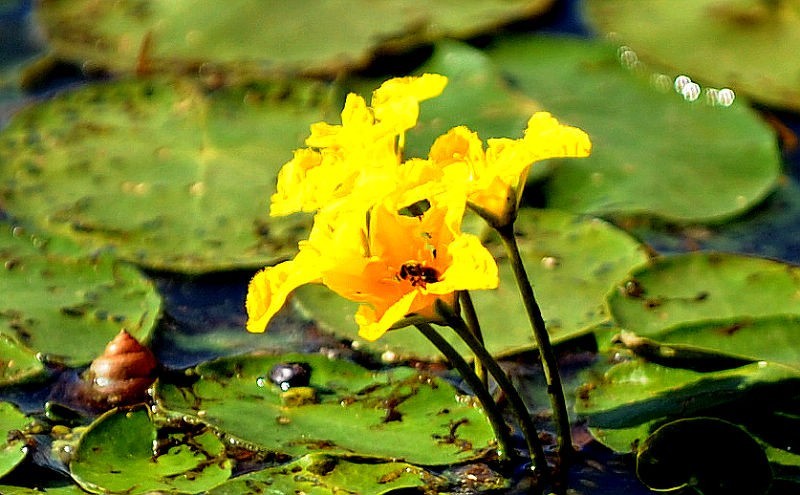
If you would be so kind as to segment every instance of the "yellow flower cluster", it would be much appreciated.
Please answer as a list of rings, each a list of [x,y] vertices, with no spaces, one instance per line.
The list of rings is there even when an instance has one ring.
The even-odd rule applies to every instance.
[[[588,156],[591,146],[588,136],[582,130],[562,125],[547,112],[536,113],[529,121],[523,139],[489,139],[486,149],[477,134],[464,127],[456,127],[434,141],[427,158],[402,159],[405,132],[417,124],[420,102],[440,95],[448,80],[442,75],[426,74],[416,77],[390,79],[374,92],[369,106],[361,96],[348,94],[339,125],[313,123],[305,148],[296,151],[279,173],[277,191],[271,199],[271,215],[278,216],[300,211],[317,212],[308,240],[301,241],[296,258],[258,272],[250,283],[246,302],[248,331],[261,333],[295,288],[308,283],[323,283],[339,295],[361,304],[356,315],[360,336],[373,341],[390,329],[404,325],[416,318],[431,319],[434,302],[439,298],[452,305],[458,290],[492,289],[498,285],[497,264],[476,236],[460,232],[460,224],[467,205],[496,227],[510,224],[515,218],[524,183],[532,162],[548,158]]]

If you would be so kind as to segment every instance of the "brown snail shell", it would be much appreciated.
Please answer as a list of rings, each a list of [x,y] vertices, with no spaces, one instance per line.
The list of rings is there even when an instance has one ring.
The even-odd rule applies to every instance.
[[[157,364],[155,357],[151,351],[123,329],[106,347],[103,353],[92,361],[86,377],[93,393],[99,401],[105,402],[112,406],[137,402],[143,400],[147,389],[155,379]]]

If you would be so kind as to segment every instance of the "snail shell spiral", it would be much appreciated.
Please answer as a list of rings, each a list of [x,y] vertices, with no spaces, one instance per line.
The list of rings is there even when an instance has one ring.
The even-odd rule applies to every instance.
[[[152,352],[146,347],[141,344],[125,330],[121,330],[119,334],[107,345],[102,355],[94,359],[89,367],[87,379],[90,383],[90,387],[96,396],[111,405],[127,404],[143,400],[147,389],[154,382],[157,362]]]

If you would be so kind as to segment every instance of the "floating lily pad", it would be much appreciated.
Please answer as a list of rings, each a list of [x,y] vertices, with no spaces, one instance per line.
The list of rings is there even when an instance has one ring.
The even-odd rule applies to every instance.
[[[190,387],[181,387],[163,382],[158,384],[156,394],[159,405],[167,411],[183,415],[197,415],[224,432],[269,450],[298,456],[317,451],[333,454],[351,453],[384,459],[401,460],[420,465],[444,465],[476,458],[484,454],[493,442],[492,430],[481,410],[467,402],[459,401],[457,392],[447,383],[409,368],[400,368],[382,372],[372,372],[349,362],[332,360],[319,355],[290,354],[276,357],[256,356],[226,359],[201,365],[196,369],[200,379]],[[286,363],[304,363],[310,367],[310,382],[307,386],[291,387],[285,392],[270,380],[270,372],[274,366]]]
[[[729,321],[700,322],[678,325],[656,337],[658,341],[667,344],[683,344],[696,346],[725,354],[753,360],[764,360],[800,368],[800,314],[792,315],[779,314],[766,317],[752,318],[734,318]]]
[[[772,472],[764,452],[758,442],[744,429],[732,423],[714,418],[692,418],[674,421],[659,428],[643,443],[637,455],[637,476],[650,488],[657,491],[677,492],[685,487],[706,495],[756,495],[768,493],[772,480]]]
[[[0,446],[0,477],[4,476],[11,471],[20,463],[24,460],[27,454],[27,449],[24,437],[15,435],[14,432],[19,432],[24,429],[30,423],[30,419],[28,418],[13,405],[6,402],[0,402],[0,434],[5,440],[2,446]]]
[[[613,46],[593,41],[525,36],[503,40],[488,53],[525,93],[534,98],[563,122],[580,127],[589,134],[593,143],[592,156],[563,163],[553,173],[545,189],[547,205],[557,208],[599,215],[650,215],[676,222],[721,222],[746,210],[761,201],[776,185],[781,168],[776,139],[770,130],[747,105],[738,100],[730,107],[714,107],[698,102],[688,102],[672,91],[659,91],[647,80],[620,66]]]
[[[601,32],[613,32],[620,43],[630,46],[640,58],[650,63],[669,67],[678,74],[687,74],[691,77],[719,87],[731,87],[755,100],[771,105],[800,110],[800,54],[795,48],[800,45],[800,4],[796,0],[776,1],[740,0],[679,0],[672,2],[656,0],[587,0],[585,9],[589,21]]]
[[[131,495],[163,491],[171,493],[199,493],[218,485],[230,477],[232,462],[226,458],[224,444],[206,428],[192,433],[185,431],[165,434],[160,436],[145,407],[132,410],[112,410],[95,421],[84,434],[79,443],[74,459],[70,464],[71,474],[81,487],[92,493],[125,493]],[[159,451],[154,452],[155,443],[158,438]]]
[[[121,81],[87,86],[21,111],[0,134],[0,192],[7,210],[43,229],[70,237],[91,248],[112,246],[118,256],[151,268],[190,272],[261,266],[294,252],[298,238],[305,236],[308,220],[305,216],[270,219],[267,206],[279,169],[307,133],[309,123],[321,119],[318,104],[322,90],[318,84],[278,84],[211,91],[187,80],[172,81]]]
[[[301,1],[272,3],[250,0],[237,0],[223,4],[209,4],[195,0],[138,2],[130,1],[98,4],[90,0],[78,1],[49,0],[37,4],[37,15],[58,57],[86,66],[127,73],[145,70],[186,70],[199,66],[259,73],[290,70],[330,74],[365,65],[377,50],[398,49],[431,41],[443,37],[468,37],[492,30],[501,25],[542,12],[552,4],[552,0],[396,0],[386,1],[358,0],[347,3],[347,9],[336,3]]]
[[[42,353],[45,357],[74,366],[85,364],[101,353],[108,342],[123,328],[140,340],[147,340],[159,316],[161,300],[153,285],[135,266],[118,261],[106,253],[90,258],[75,257],[80,251],[69,243],[25,233],[24,229],[3,224],[0,233],[0,259],[3,273],[0,279],[0,332],[6,335],[1,339],[5,348],[0,358],[4,360],[5,368],[0,375],[0,384],[30,378],[43,369],[31,352]],[[64,256],[70,251],[74,257]]]
[[[716,253],[694,253],[654,258],[651,262],[636,269],[620,286],[609,294],[608,301],[611,314],[617,325],[640,335],[657,337],[659,333],[680,325],[705,322],[716,325],[720,333],[735,333],[738,327],[746,326],[755,319],[780,315],[800,315],[800,267],[760,258]]]
[[[46,482],[44,483],[38,483],[35,488],[0,484],[0,493],[7,495],[40,495],[43,493],[50,495],[85,495],[86,492],[74,484],[55,484]]]
[[[522,209],[517,225],[520,249],[553,341],[562,341],[590,332],[592,327],[609,319],[602,300],[607,289],[618,276],[648,259],[644,247],[621,231],[600,220],[580,217],[553,210]],[[531,331],[510,267],[504,258],[503,250],[498,241],[489,238],[487,245],[500,259],[500,288],[490,291],[471,292],[481,324],[487,347],[494,355],[503,355],[536,348]],[[355,342],[357,346],[367,348],[380,353],[388,351],[395,357],[441,358],[438,351],[413,328],[391,331],[372,344],[358,337],[354,316],[357,305],[341,298],[324,287],[311,285],[298,289],[295,298],[304,313],[318,321],[322,328]],[[447,330],[443,334],[458,349],[468,354],[466,346],[451,332]]]
[[[399,462],[375,463],[366,463],[321,453],[307,455],[291,463],[238,477],[229,481],[210,491],[208,495],[239,495],[245,493],[304,493],[310,495],[337,495],[343,493],[357,493],[363,495],[381,495],[400,490],[424,489],[431,492],[443,481],[419,467]]]
[[[617,364],[602,376],[592,380],[584,388],[576,404],[576,413],[588,418],[590,426],[602,428],[631,428],[656,419],[677,415],[688,416],[710,408],[740,400],[749,394],[754,397],[761,393],[777,393],[790,390],[800,384],[800,372],[788,367],[766,362],[754,363],[734,369],[711,372],[700,372],[678,368],[673,368],[638,360]]]

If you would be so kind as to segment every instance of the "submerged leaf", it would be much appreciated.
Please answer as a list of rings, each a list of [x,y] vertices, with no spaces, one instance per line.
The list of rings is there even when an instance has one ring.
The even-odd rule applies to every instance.
[[[677,491],[684,488],[692,488],[705,495],[754,495],[765,494],[771,485],[772,473],[765,454],[758,442],[741,427],[720,419],[699,417],[679,420],[661,426],[642,444],[637,455],[637,476],[651,489],[659,491]]]

